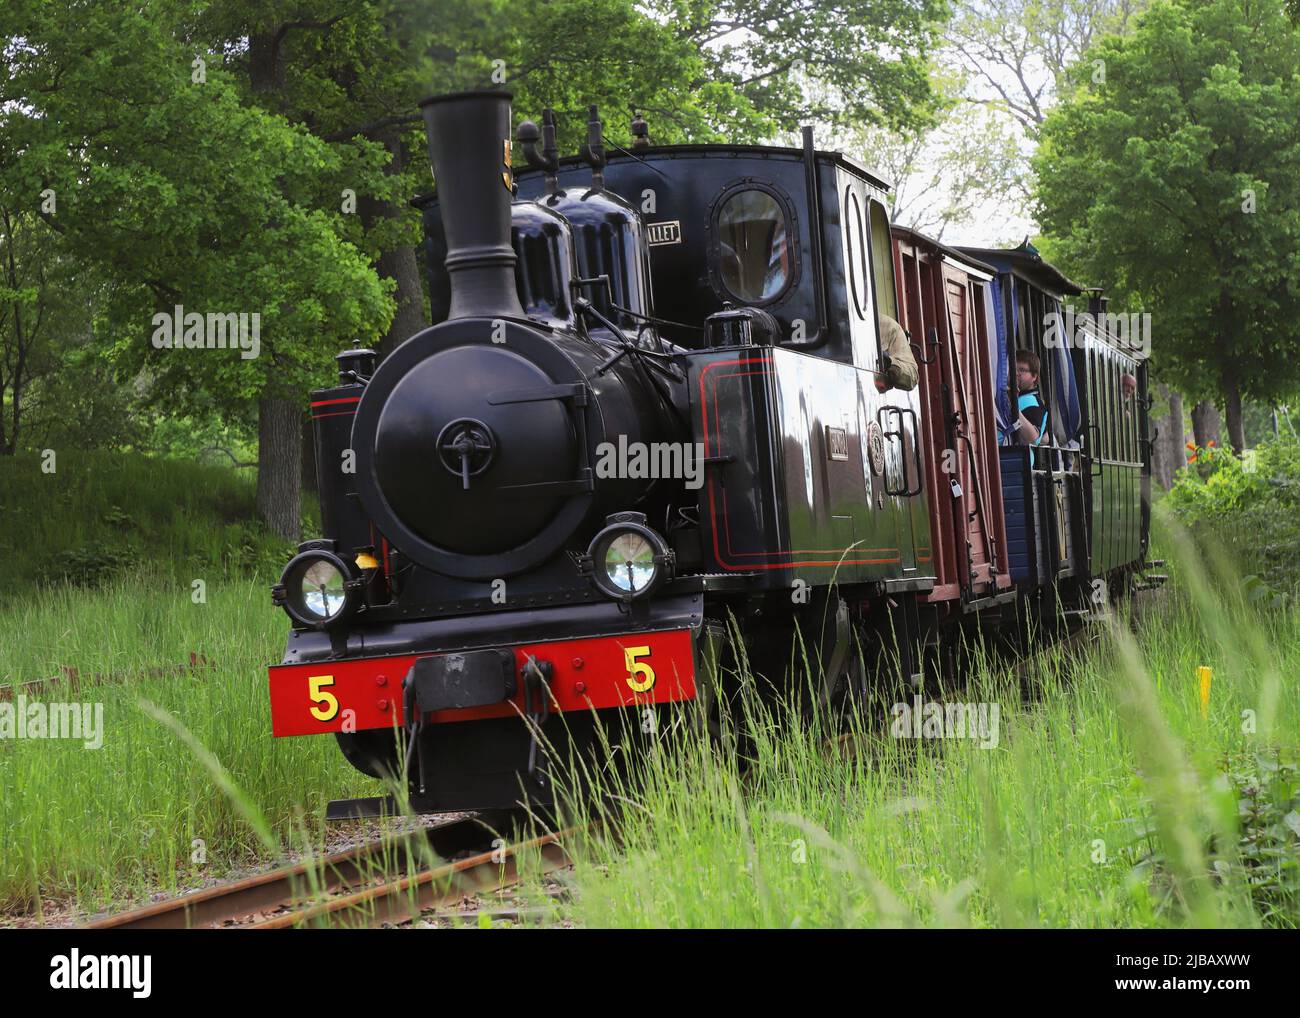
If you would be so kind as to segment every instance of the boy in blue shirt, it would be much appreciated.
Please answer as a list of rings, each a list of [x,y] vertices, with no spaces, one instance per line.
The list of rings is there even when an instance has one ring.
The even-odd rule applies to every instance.
[[[1041,366],[1038,356],[1030,351],[1018,351],[1016,359],[1016,374],[1018,397],[1018,414],[1008,433],[1012,441],[1033,446],[1040,446],[1046,432],[1048,409],[1040,394],[1038,385]]]

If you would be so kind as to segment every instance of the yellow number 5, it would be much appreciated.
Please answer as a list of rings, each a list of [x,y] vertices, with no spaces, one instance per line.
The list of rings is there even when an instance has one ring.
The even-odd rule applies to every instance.
[[[628,671],[627,683],[632,690],[639,693],[646,692],[653,688],[656,678],[654,670],[648,662],[638,661],[638,658],[649,655],[652,651],[649,646],[624,648],[626,666]]]
[[[339,703],[336,697],[324,688],[335,684],[334,676],[315,676],[309,678],[309,692],[310,698],[314,703],[324,705],[310,707],[310,714],[321,722],[327,722],[331,720],[339,713]]]

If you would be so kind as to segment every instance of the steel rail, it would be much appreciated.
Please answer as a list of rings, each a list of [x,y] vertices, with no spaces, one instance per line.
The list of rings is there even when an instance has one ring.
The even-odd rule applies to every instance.
[[[397,836],[382,838],[325,856],[310,859],[130,910],[97,918],[82,928],[92,929],[173,929],[212,928],[295,902],[312,893],[337,893],[373,877],[376,861],[386,854],[411,856],[408,850],[422,848],[422,842],[431,846],[481,844],[487,830],[471,815],[404,832]]]
[[[373,926],[410,921],[425,911],[454,904],[467,895],[504,888],[520,880],[519,856],[535,851],[540,859],[540,874],[550,873],[570,864],[562,840],[578,832],[577,827],[518,843],[502,846],[480,854],[283,913],[252,924],[249,929],[277,929],[309,925],[350,926]]]

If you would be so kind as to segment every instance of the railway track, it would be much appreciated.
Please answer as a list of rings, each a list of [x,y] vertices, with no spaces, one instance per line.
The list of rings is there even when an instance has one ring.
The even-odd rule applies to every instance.
[[[356,846],[342,852],[280,868],[118,914],[104,916],[87,924],[88,929],[274,929],[313,926],[370,927],[413,921],[430,910],[450,908],[468,897],[509,887],[520,879],[521,867],[536,863],[530,874],[550,874],[569,865],[564,843],[577,829],[486,847],[492,834],[472,816]],[[474,848],[473,854],[447,863],[442,859]]]

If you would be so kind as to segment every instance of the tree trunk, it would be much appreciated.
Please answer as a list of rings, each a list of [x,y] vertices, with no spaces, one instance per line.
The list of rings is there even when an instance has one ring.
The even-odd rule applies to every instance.
[[[276,26],[269,26],[262,30],[255,30],[249,34],[249,77],[252,90],[258,93],[270,93],[282,88],[284,84],[283,65],[280,59],[280,48],[283,37]]]
[[[415,250],[410,244],[381,252],[376,269],[381,277],[394,280],[396,284],[394,295],[396,306],[394,317],[379,345],[381,359],[391,353],[396,347],[426,326],[423,305],[423,293]],[[363,221],[368,229],[383,218],[395,218],[405,213],[405,208],[364,196],[359,204]],[[405,163],[400,131],[395,127],[389,127],[376,138],[386,146],[392,158],[385,172],[391,176],[403,173]]]
[[[1168,460],[1170,468],[1169,485],[1172,486],[1174,475],[1178,469],[1185,467],[1187,462],[1183,399],[1180,393],[1174,390],[1169,390],[1169,412],[1166,423],[1168,428]]]
[[[296,400],[265,394],[259,399],[259,442],[256,505],[258,516],[279,537],[293,541],[300,538],[301,452],[301,410]]]
[[[380,343],[380,357],[385,357],[400,344],[427,326],[423,306],[423,294],[414,247],[407,245],[381,255],[377,267],[380,274],[396,281],[397,286],[394,296],[397,306],[393,321]]]
[[[1172,487],[1175,472],[1186,463],[1183,418],[1183,408],[1181,395],[1163,383],[1158,386],[1159,397],[1170,407],[1167,413],[1153,422],[1159,431],[1152,449],[1152,472],[1155,479],[1165,491]]]
[[[276,536],[295,541],[300,538],[300,509],[302,465],[302,411],[298,402],[277,389],[274,353],[263,349],[263,358],[269,367],[258,405],[258,433],[259,437],[256,506],[258,516]],[[264,107],[273,111],[278,107],[273,95],[283,88],[284,80],[280,49],[282,35],[273,27],[249,33],[249,69],[250,85]]]
[[[1241,393],[1235,371],[1229,366],[1223,370],[1222,386],[1225,402],[1226,418],[1229,440],[1236,455],[1241,458],[1245,448],[1244,425]]]
[[[1194,405],[1191,413],[1195,444],[1201,448],[1206,448],[1211,440],[1216,446],[1220,445],[1220,417],[1218,409],[1211,401],[1203,400]]]

